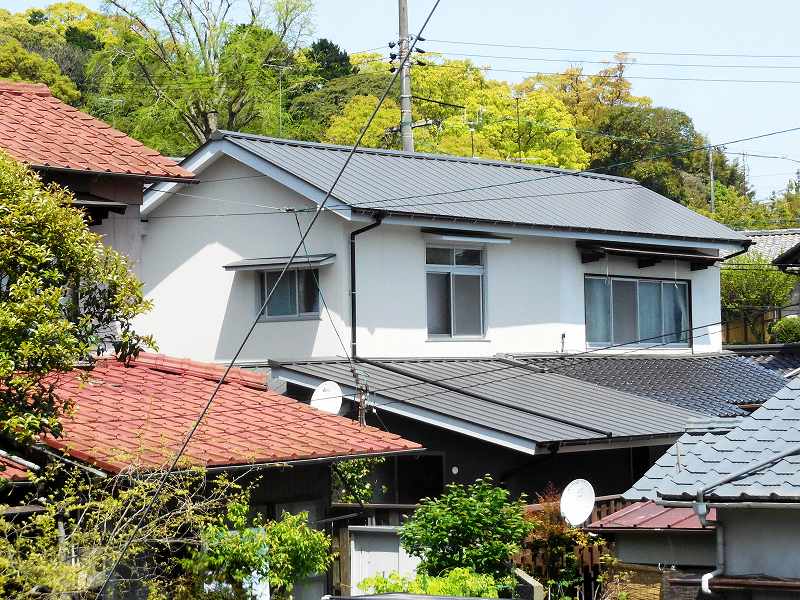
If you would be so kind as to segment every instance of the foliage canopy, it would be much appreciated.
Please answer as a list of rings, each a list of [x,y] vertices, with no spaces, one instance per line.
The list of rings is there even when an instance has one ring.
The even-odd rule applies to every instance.
[[[417,572],[432,575],[439,575],[460,567],[471,569],[477,573],[502,578],[509,573],[509,560],[520,549],[520,545],[532,529],[532,524],[524,516],[525,505],[523,499],[512,500],[509,491],[494,485],[490,477],[486,476],[470,485],[449,484],[441,497],[433,499],[425,498],[409,520],[401,527],[400,534],[401,544],[408,553],[421,559]]]

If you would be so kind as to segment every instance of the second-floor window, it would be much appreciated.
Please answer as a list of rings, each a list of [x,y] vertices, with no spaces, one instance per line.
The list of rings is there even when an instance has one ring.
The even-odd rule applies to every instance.
[[[430,337],[475,337],[484,335],[484,255],[482,249],[442,247],[426,247],[427,329]]]
[[[645,346],[665,345],[669,344],[688,345],[690,322],[688,282],[684,281],[595,276],[586,276],[585,281],[585,310],[587,343],[591,345],[612,345],[638,342]]]
[[[259,279],[260,288],[259,301],[259,306],[263,305],[265,299],[274,286],[278,284],[261,318],[268,320],[273,319],[293,319],[313,318],[319,316],[318,269],[288,270],[283,278],[278,282],[280,271],[269,271],[261,273]]]

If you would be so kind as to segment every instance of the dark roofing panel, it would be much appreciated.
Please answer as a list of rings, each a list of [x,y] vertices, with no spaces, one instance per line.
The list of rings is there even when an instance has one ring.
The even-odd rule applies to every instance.
[[[415,153],[358,149],[332,194],[342,202],[361,209],[380,209],[401,213],[534,225],[555,228],[631,233],[654,236],[743,242],[746,237],[628,179],[529,165]],[[282,140],[221,131],[220,136],[322,190],[327,191],[347,157],[350,148],[330,145]]]
[[[743,415],[748,413],[735,405],[744,404],[761,404],[785,384],[785,380],[778,374],[732,353],[685,356],[579,356],[559,355],[518,357],[526,363],[553,370],[563,375],[666,402],[710,415],[723,416]]]
[[[384,359],[381,363],[416,376],[458,387],[483,397],[477,398],[439,387],[371,364],[359,363],[357,368],[365,373],[373,394],[448,415],[469,422],[541,443],[554,441],[606,439],[602,432],[611,432],[614,437],[674,434],[683,430],[688,420],[699,414],[675,406],[552,373],[542,373],[494,359]],[[330,379],[352,386],[353,382],[348,363],[341,361],[306,361],[281,364],[283,368],[323,379]]]

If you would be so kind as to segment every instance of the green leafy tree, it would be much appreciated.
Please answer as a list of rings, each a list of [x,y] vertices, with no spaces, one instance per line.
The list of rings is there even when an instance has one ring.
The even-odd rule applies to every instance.
[[[800,342],[800,319],[795,316],[789,316],[781,319],[772,326],[770,332],[774,337],[776,342],[781,343],[796,343]]]
[[[442,495],[435,499],[424,499],[409,520],[401,527],[400,534],[401,543],[406,552],[421,559],[417,572],[437,576],[461,567],[467,568],[479,573],[501,578],[509,574],[509,562],[512,556],[519,551],[522,543],[532,529],[532,524],[524,517],[525,507],[523,498],[512,500],[508,491],[493,484],[491,477],[487,476],[470,485],[449,484]]]
[[[321,77],[326,80],[330,80],[352,74],[354,69],[347,52],[331,41],[325,38],[321,38],[313,43],[309,48],[308,52],[310,60],[317,65],[318,72]]]
[[[88,104],[90,112],[165,153],[184,153],[209,139],[212,132],[218,129],[279,134],[286,111],[285,107],[294,95],[307,91],[307,84],[314,79],[313,65],[295,48],[309,33],[311,0],[279,0],[269,3],[216,0],[199,4],[177,0],[107,0],[107,6],[119,17],[115,41],[106,43],[103,50],[93,54],[88,67],[97,87]],[[248,22],[236,24],[228,18],[240,6],[248,11]]]
[[[277,521],[265,521],[260,514],[253,519],[249,519],[247,503],[240,501],[230,504],[227,511],[214,523],[206,527],[201,534],[201,548],[195,551],[182,564],[198,577],[197,583],[212,582],[230,587],[234,598],[249,598],[248,584],[254,577],[261,580],[268,580],[274,597],[289,598],[296,582],[313,574],[326,571],[333,559],[330,538],[323,532],[308,526],[308,513],[293,515],[285,513]]]
[[[0,37],[0,79],[9,79],[13,81],[19,81],[48,84],[54,96],[69,103],[74,103],[79,99],[80,94],[75,85],[68,77],[62,75],[58,65],[52,60],[46,59],[33,52],[26,51],[16,39]]]
[[[749,252],[725,262],[721,271],[721,298],[724,321],[743,320],[758,338],[761,334],[753,328],[760,322],[759,318],[767,310],[788,305],[793,290],[798,282],[798,276],[780,271],[773,267],[770,260],[755,252]]]
[[[373,501],[376,483],[373,479],[375,470],[379,466],[385,463],[385,457],[366,458],[349,460],[340,462],[333,467],[331,483],[334,501],[346,503],[367,503]]]
[[[354,96],[344,107],[342,113],[333,117],[324,138],[327,142],[345,145],[352,145],[356,140],[360,132],[378,103],[378,98],[373,96]],[[397,132],[390,131],[399,123],[399,106],[393,101],[387,98],[383,103],[362,139],[361,146],[386,148],[396,146]]]
[[[700,205],[695,201],[690,202],[689,206],[697,212],[735,229],[751,229],[772,228],[775,220],[781,218],[780,212],[781,208],[776,206],[758,202],[746,195],[742,194],[733,187],[718,183],[715,187],[715,211],[712,213],[704,198]]]
[[[132,328],[132,320],[151,306],[143,297],[141,283],[131,274],[127,261],[118,253],[104,245],[100,236],[89,231],[82,212],[71,207],[72,195],[55,185],[44,185],[34,172],[0,152],[0,325],[0,431],[21,439],[31,439],[41,433],[60,434],[60,416],[70,407],[69,399],[55,396],[53,374],[72,369],[77,361],[90,359],[93,354],[112,346],[121,361],[135,356],[143,346],[155,344],[151,338],[138,336]]]

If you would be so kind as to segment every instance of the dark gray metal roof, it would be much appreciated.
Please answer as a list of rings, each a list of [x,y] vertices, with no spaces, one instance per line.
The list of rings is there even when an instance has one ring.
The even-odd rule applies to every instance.
[[[790,380],[787,384],[754,413],[742,419],[726,433],[708,433],[701,435],[684,435],[673,447],[666,458],[662,457],[630,491],[626,493],[626,497],[638,496],[642,492],[655,491],[662,499],[694,500],[698,489],[716,484],[726,477],[755,466],[765,459],[786,452],[798,452],[768,464],[730,482],[718,485],[704,494],[709,501],[800,501],[800,401],[800,380]]]
[[[267,257],[263,258],[258,258],[244,259],[227,264],[222,267],[226,270],[259,270],[282,269],[289,261],[290,257]],[[300,255],[295,257],[292,263],[292,268],[312,268],[329,264],[333,262],[336,256],[333,252],[324,254]]]
[[[678,435],[691,417],[698,417],[699,413],[654,400],[585,382],[558,374],[548,373],[492,358],[460,358],[456,359],[379,359],[381,364],[404,371],[415,376],[395,373],[374,364],[357,363],[358,370],[368,382],[371,393],[398,405],[414,406],[480,426],[541,444],[558,441],[607,440],[603,432],[610,432],[613,437],[657,436]],[[279,363],[279,370],[299,373],[320,380],[332,380],[352,387],[353,381],[349,364],[342,360],[310,360]],[[481,398],[441,388],[442,384],[460,388],[468,393],[479,394]],[[413,377],[423,377],[441,384],[422,383]]]
[[[733,353],[714,353],[716,354],[680,356],[638,355],[620,356],[576,355],[517,356],[518,360],[568,376],[619,390],[663,401],[710,415],[725,417],[749,414],[737,405],[762,404],[787,383],[780,374]]]
[[[747,242],[748,238],[644,187],[631,179],[531,165],[418,153],[406,153],[388,150],[358,149],[334,191],[333,197],[358,210],[384,210],[395,214],[446,217],[464,220],[531,225],[554,229],[620,233],[683,239]],[[225,139],[319,189],[327,191],[351,149],[342,146],[285,140],[223,131],[215,134],[215,139]]]

